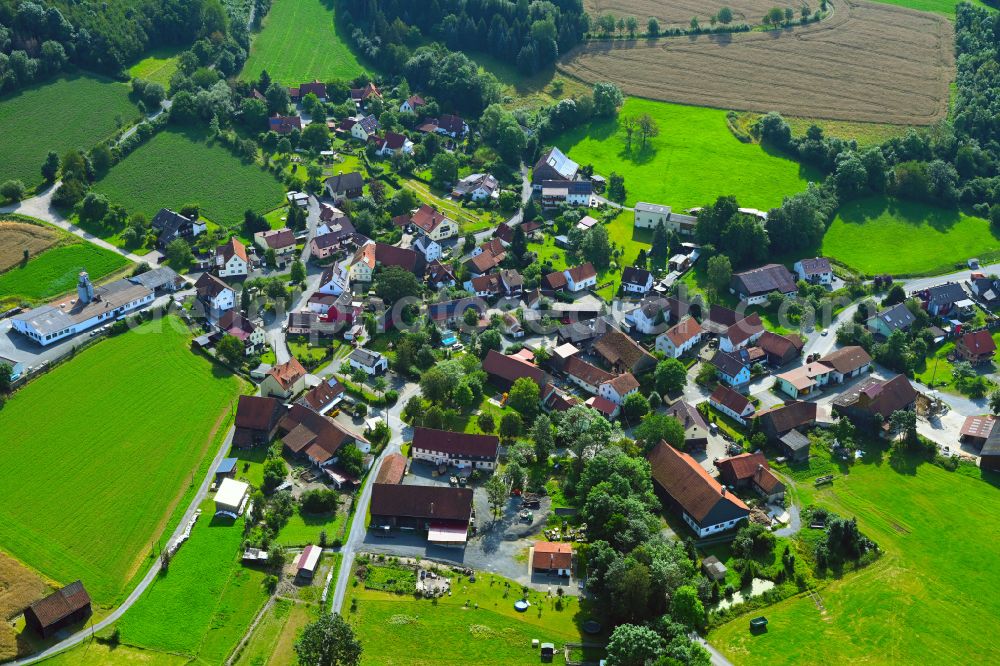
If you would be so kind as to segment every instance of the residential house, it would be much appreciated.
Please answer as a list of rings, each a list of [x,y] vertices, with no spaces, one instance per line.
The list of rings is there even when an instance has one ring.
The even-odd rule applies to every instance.
[[[745,390],[750,381],[751,377],[749,364],[737,353],[719,351],[711,358],[711,363],[716,369],[717,377],[728,386],[738,390]]]
[[[450,114],[443,114],[436,118],[427,118],[418,126],[418,130],[425,133],[436,133],[456,139],[463,137],[468,133],[469,127],[461,117]]]
[[[506,355],[495,350],[490,350],[482,361],[482,368],[487,374],[500,388],[507,389],[518,379],[525,377],[529,378],[541,387],[545,386],[546,380],[545,372],[534,363],[516,355]]]
[[[349,430],[338,422],[315,411],[301,404],[297,403],[292,405],[279,421],[277,433],[285,447],[291,455],[306,459],[314,465],[321,467],[332,465],[343,447],[353,444],[363,451],[370,450],[370,445],[366,439],[359,434]]]
[[[643,202],[637,202],[634,207],[634,227],[637,229],[655,229],[662,223],[667,230],[667,225],[671,215],[671,207],[667,206]]]
[[[847,346],[836,350],[820,358],[819,362],[832,368],[831,381],[841,383],[848,379],[856,377],[866,373],[870,370],[872,361],[870,356],[861,346]]]
[[[297,249],[294,233],[288,227],[257,232],[254,235],[254,242],[264,255],[268,250],[273,250],[279,266],[283,266],[293,259]]]
[[[598,395],[599,396],[592,396],[585,401],[584,405],[596,411],[609,421],[617,418],[621,411],[621,407],[617,404],[606,398]]]
[[[823,386],[830,382],[834,371],[832,367],[822,362],[811,362],[775,376],[775,388],[783,392],[794,399],[811,394],[814,390]]]
[[[796,429],[793,429],[777,439],[778,446],[786,458],[793,462],[806,462],[809,457],[810,441],[808,437]]]
[[[357,172],[348,172],[329,177],[324,181],[325,188],[329,196],[336,202],[341,202],[346,199],[356,199],[362,196],[364,183],[362,175]]]
[[[706,449],[708,442],[709,427],[701,413],[691,404],[683,400],[679,400],[667,408],[666,414],[677,419],[684,428],[685,432],[683,450],[688,451],[702,451]]]
[[[368,115],[358,119],[353,125],[350,130],[351,136],[359,141],[366,143],[373,137],[377,135],[379,128],[378,120],[372,115]]]
[[[304,393],[305,394],[296,402],[320,414],[325,414],[341,402],[346,389],[335,377],[318,384]]]
[[[953,282],[947,282],[915,293],[921,300],[923,308],[931,315],[944,317],[950,314],[958,302],[968,300],[968,295],[959,283]]]
[[[349,364],[352,368],[363,371],[367,376],[374,376],[384,373],[388,368],[388,361],[386,357],[378,352],[362,348],[357,348],[352,351],[348,357]]]
[[[428,284],[431,288],[436,290],[445,287],[453,287],[456,283],[456,278],[453,271],[446,265],[436,259],[429,261],[425,273],[425,278]]]
[[[437,242],[453,237],[458,233],[459,225],[442,213],[424,203],[411,217],[411,222],[419,232]]]
[[[711,304],[708,315],[701,324],[706,333],[718,336],[724,335],[728,329],[739,321],[742,317],[735,311],[730,309],[716,304]]]
[[[202,274],[195,283],[196,294],[200,300],[207,305],[212,312],[219,313],[235,308],[236,300],[235,291],[224,282],[216,276],[206,272]]]
[[[358,248],[350,262],[348,270],[348,277],[350,282],[362,282],[369,283],[372,281],[374,270],[376,263],[376,244],[372,241]]]
[[[916,319],[905,303],[899,303],[883,310],[871,318],[867,320],[868,327],[875,334],[887,338],[896,330],[906,332],[915,323]]]
[[[693,348],[699,343],[703,335],[703,331],[699,323],[689,315],[685,315],[679,323],[670,328],[656,338],[655,348],[670,358],[677,358]]]
[[[500,239],[505,247],[511,243],[515,232],[515,228],[521,229],[525,236],[529,237],[535,232],[542,228],[542,224],[536,221],[523,221],[518,225],[512,226],[507,223],[502,223],[495,228],[493,235],[496,238]]]
[[[412,95],[400,105],[399,109],[401,113],[416,113],[418,109],[422,108],[426,105],[426,101],[419,95]]]
[[[26,626],[43,638],[49,638],[64,629],[83,622],[92,614],[91,598],[80,580],[78,580],[29,605],[23,612]]]
[[[350,93],[351,98],[357,106],[362,106],[371,98],[375,98],[382,99],[382,95],[378,87],[373,83],[369,82],[364,86],[360,88],[351,88]]]
[[[321,275],[317,289],[317,293],[338,296],[348,290],[349,286],[349,273],[346,267],[339,265],[331,265],[324,269]]]
[[[234,236],[226,244],[216,247],[216,268],[220,277],[244,277],[248,275],[250,262],[245,245]]]
[[[638,393],[640,387],[639,383],[631,373],[626,372],[616,376],[609,380],[601,384],[598,388],[598,396],[607,400],[617,406],[621,406],[624,402],[627,396]]]
[[[596,286],[597,278],[597,271],[589,261],[585,263],[565,270],[567,286],[568,290],[572,292],[578,292]]]
[[[571,575],[573,556],[572,544],[567,542],[552,542],[536,541],[532,550],[532,573],[567,577]]]
[[[827,258],[818,257],[799,260],[793,265],[793,269],[799,279],[812,284],[830,285],[833,280],[833,272],[830,262]]]
[[[959,357],[973,365],[987,364],[992,362],[997,349],[996,345],[988,329],[984,329],[962,335],[956,340],[955,350]]]
[[[506,250],[502,240],[498,238],[494,238],[489,241],[483,243],[472,251],[470,260],[466,263],[469,267],[470,271],[474,275],[482,275],[487,273],[499,266],[506,256]]]
[[[809,402],[797,401],[774,407],[764,411],[758,412],[756,416],[760,429],[772,440],[778,439],[793,430],[802,430],[817,425],[817,420],[819,408],[816,402]]]
[[[858,426],[872,428],[879,418],[885,429],[893,412],[903,410],[914,411],[918,394],[904,375],[898,375],[889,380],[870,378],[839,396],[833,403],[833,411],[848,418]]]
[[[793,295],[797,293],[797,287],[791,274],[786,267],[780,264],[768,264],[751,270],[733,274],[730,291],[738,296],[742,302],[750,305],[765,303],[770,293],[777,293],[783,295]]]
[[[207,224],[197,219],[190,219],[178,213],[166,208],[161,208],[151,220],[151,227],[157,236],[156,247],[162,251],[173,241],[179,238],[189,241],[206,231]]]
[[[781,335],[765,330],[756,341],[756,345],[763,351],[769,365],[780,368],[786,365],[799,357],[804,347],[805,341],[797,334]]]
[[[385,267],[397,267],[418,275],[423,273],[425,265],[423,255],[416,251],[377,242],[374,245],[374,255],[376,264]]]
[[[288,134],[295,130],[301,131],[302,127],[302,123],[301,119],[298,115],[290,116],[284,116],[277,114],[268,118],[269,130],[279,134]]]
[[[970,290],[983,304],[992,309],[1000,305],[1000,279],[993,277],[988,277],[981,274],[973,274],[969,282]]]
[[[384,157],[388,157],[397,154],[404,154],[409,155],[413,153],[414,143],[404,135],[397,133],[387,131],[383,138],[373,134],[368,140],[374,144],[376,154]]]
[[[614,379],[614,375],[583,360],[578,356],[571,356],[564,364],[564,371],[569,381],[592,394],[597,395],[599,391],[600,386]]]
[[[252,321],[234,308],[224,311],[216,323],[219,330],[240,340],[244,345],[246,355],[251,355],[259,353],[264,349],[266,342],[263,324],[261,320]]]
[[[580,206],[589,206],[593,192],[593,184],[589,181],[571,181],[554,180],[543,182],[541,190],[541,208],[548,210],[556,208],[561,205]]]
[[[671,321],[676,322],[687,313],[687,309],[681,301],[672,297],[664,297],[657,295],[645,297],[634,309],[625,314],[625,323],[644,335],[656,335],[662,333]]]
[[[429,543],[439,546],[464,547],[467,541],[469,524],[472,515],[473,491],[469,488],[455,488],[444,486],[429,486],[373,483],[369,511],[371,517],[369,529],[387,532],[392,529],[404,528],[426,534]]]
[[[520,273],[514,269],[502,269],[499,274],[502,285],[507,296],[513,297],[517,297],[521,296],[523,292],[524,280]]]
[[[713,391],[709,398],[709,404],[741,424],[745,426],[755,413],[755,407],[744,395],[720,383]]]
[[[500,193],[499,183],[493,175],[486,173],[474,173],[459,180],[454,186],[451,195],[457,199],[467,198],[473,201],[484,201],[498,198]]]
[[[510,337],[517,339],[523,338],[525,334],[524,328],[517,316],[509,312],[505,312],[501,318],[501,327],[504,334]]]
[[[323,234],[319,228],[316,235],[310,241],[310,255],[319,260],[326,259],[345,249],[352,247],[358,237],[355,227],[347,217],[340,217],[335,220],[323,225]]]
[[[541,156],[534,166],[532,174],[532,185],[535,190],[540,191],[545,181],[575,181],[580,166],[570,159],[557,148],[553,147]]]
[[[295,357],[291,357],[287,362],[274,366],[268,373],[260,385],[260,391],[263,396],[276,396],[284,399],[288,399],[304,390],[305,384],[306,370]]]
[[[499,437],[492,435],[480,435],[446,431],[414,426],[410,451],[412,459],[425,461],[433,465],[449,465],[461,469],[480,469],[493,470],[496,466],[499,449]]]
[[[285,410],[281,402],[273,397],[265,397],[241,395],[238,400],[234,425],[233,446],[240,448],[246,448],[261,445],[268,445],[274,437],[278,423]]]
[[[745,453],[735,456],[721,459],[714,462],[719,472],[722,482],[737,489],[749,488],[753,490],[768,502],[780,501],[784,497],[785,486],[773,473],[765,456],[760,453]]]
[[[0,365],[5,365],[9,367],[11,372],[10,379],[13,382],[18,380],[24,373],[26,369],[24,363],[5,356],[0,355]]]
[[[423,255],[427,263],[440,259],[442,255],[442,246],[427,236],[420,236],[411,244],[411,249]]]
[[[343,321],[328,321],[325,315],[306,310],[291,312],[288,317],[288,334],[292,335],[319,336],[324,336],[328,337],[336,335],[343,327]]]
[[[725,330],[727,331],[719,336],[719,349],[725,352],[732,352],[746,347],[754,343],[762,336],[765,330],[758,314],[754,313],[742,319]]]
[[[327,101],[327,92],[326,85],[318,81],[314,80],[313,82],[303,83],[296,87],[289,87],[289,95],[293,102],[297,102],[302,100],[309,94],[313,94],[321,101]]]
[[[623,291],[627,294],[638,294],[645,295],[653,288],[653,276],[650,271],[632,266],[624,268],[622,275],[621,286]]]
[[[474,298],[462,298],[430,304],[426,307],[429,318],[436,324],[441,325],[452,325],[463,321],[464,313],[470,309],[475,309],[480,316],[484,313],[483,309],[480,303]]]
[[[609,328],[606,333],[593,343],[593,351],[601,357],[617,372],[630,372],[636,376],[653,369],[657,360],[629,336],[614,328]]]
[[[503,292],[503,286],[498,274],[494,274],[483,275],[471,278],[463,285],[467,291],[474,293],[477,297],[484,298],[498,298]]]
[[[681,516],[698,538],[733,529],[749,517],[750,511],[744,502],[713,479],[704,468],[690,456],[661,441],[653,447],[647,455],[651,468],[655,491],[665,506]]]

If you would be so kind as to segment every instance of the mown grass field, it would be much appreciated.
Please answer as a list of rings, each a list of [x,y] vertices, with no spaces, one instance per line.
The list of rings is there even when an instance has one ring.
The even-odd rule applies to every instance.
[[[318,608],[284,599],[278,599],[257,626],[253,635],[235,662],[236,666],[285,666],[298,663],[293,647],[298,632],[307,624],[313,620]]]
[[[250,54],[242,73],[244,79],[258,79],[262,70],[267,70],[271,78],[287,86],[293,86],[314,80],[325,82],[334,79],[350,79],[362,73],[365,69],[348,45],[349,36],[340,32],[335,26],[332,0],[274,0],[270,10],[264,19],[261,31],[253,37]]]
[[[12,299],[38,301],[47,299],[74,290],[80,270],[87,270],[92,280],[96,282],[105,276],[122,269],[130,262],[122,256],[89,243],[80,241],[54,247],[31,259],[22,268],[19,264],[0,274],[0,300]],[[4,235],[0,232],[0,243]]]
[[[103,342],[24,387],[9,399],[0,414],[0,448],[4,462],[0,469],[0,542],[5,550],[41,573],[63,584],[82,578],[96,606],[108,606],[120,600],[129,582],[140,572],[190,486],[200,483],[199,469],[217,429],[224,427],[231,407],[242,386],[240,380],[219,371],[189,350],[190,336],[177,318],[169,317]]]
[[[969,216],[956,210],[949,210],[918,203],[883,197],[874,197],[844,204],[825,235],[820,252],[824,256],[832,257],[865,274],[890,273],[895,275],[941,273],[950,271],[972,257],[984,258],[1000,249],[1000,240],[991,230],[986,220]]]
[[[921,11],[933,12],[945,15],[954,19],[956,6],[960,0],[876,0],[874,1],[901,6]],[[990,7],[990,5],[985,3],[980,0],[965,0],[974,5],[985,7]]]
[[[40,168],[48,152],[54,150],[61,155],[67,150],[74,148],[88,149],[114,133],[118,127],[117,119],[126,124],[138,118],[138,110],[128,98],[128,86],[111,80],[87,75],[67,75],[46,83],[31,86],[21,91],[0,98],[0,172],[0,183],[9,179],[20,179],[29,187],[42,183]]]
[[[337,512],[328,514],[304,515],[299,511],[295,511],[277,537],[277,542],[284,546],[304,546],[310,544],[318,544],[320,532],[325,531],[328,543],[339,537],[347,517],[345,506],[340,506]],[[342,497],[342,505],[346,505],[347,499]]]
[[[243,537],[243,519],[213,518],[214,504],[211,498],[202,503],[202,513],[189,539],[175,555],[166,574],[157,578],[144,595],[119,623],[122,642],[133,646],[196,657],[200,663],[221,664],[234,648],[267,598],[263,585],[264,572],[243,567],[240,562],[240,548]]]
[[[363,585],[349,588],[343,614],[353,626],[364,648],[362,663],[384,666],[470,663],[503,665],[537,663],[539,653],[531,648],[532,638],[556,643],[583,642],[577,623],[590,618],[586,610],[581,611],[579,598],[565,597],[563,610],[554,609],[555,597],[546,599],[543,593],[530,592],[532,607],[522,614],[514,611],[513,604],[520,596],[520,586],[513,582],[505,598],[504,578],[488,574],[478,576],[474,584],[465,579],[452,578],[452,595],[438,599],[435,603],[408,595],[401,595],[364,589]],[[563,663],[562,655],[558,652],[554,663]],[[357,602],[357,611],[349,610],[355,598]]]
[[[895,461],[879,457],[876,461],[852,466],[845,477],[839,472],[834,484],[816,492],[810,479],[799,484],[798,492],[806,503],[813,501],[847,517],[857,516],[860,530],[875,540],[885,552],[880,560],[857,574],[849,574],[818,590],[826,610],[821,612],[808,596],[794,597],[764,610],[769,620],[768,632],[755,636],[748,633],[746,616],[720,627],[707,638],[731,660],[738,664],[945,663],[994,663],[998,655],[994,634],[984,628],[994,626],[1000,609],[1000,596],[985,592],[1000,587],[1000,573],[994,568],[975,564],[994,550],[1000,531],[994,519],[1000,509],[1000,493],[996,477],[982,478],[978,468],[964,467],[953,473],[929,464],[916,466],[910,459]]]
[[[48,659],[44,663],[48,666],[177,666],[190,663],[190,659],[186,657],[130,647],[124,645],[112,646],[92,640],[88,640],[79,646]]]
[[[230,227],[241,223],[246,209],[264,212],[279,206],[283,200],[283,187],[272,175],[258,166],[240,161],[224,147],[207,142],[202,134],[195,132],[162,131],[109,171],[93,188],[114,202],[124,205],[130,213],[140,212],[151,218],[162,207],[178,208],[189,203],[200,204],[202,216],[222,226]]]
[[[139,78],[160,84],[167,88],[171,78],[178,68],[178,59],[179,49],[172,47],[163,47],[148,52],[146,56],[128,69],[129,75],[134,78]]]
[[[581,165],[593,164],[597,173],[608,177],[612,171],[624,176],[628,205],[643,201],[672,206],[675,210],[707,204],[724,195],[735,195],[743,206],[766,209],[780,204],[783,196],[803,190],[809,180],[819,180],[820,174],[785,157],[770,154],[758,145],[741,143],[728,130],[725,113],[718,110],[628,98],[618,119],[601,120],[565,133],[551,141]],[[625,138],[619,128],[620,116],[648,114],[655,119],[660,128],[660,136],[650,140],[646,148],[641,150],[635,141],[631,152],[626,150]]]

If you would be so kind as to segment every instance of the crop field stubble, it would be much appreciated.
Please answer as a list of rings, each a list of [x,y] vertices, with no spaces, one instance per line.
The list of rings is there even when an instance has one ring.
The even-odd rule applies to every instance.
[[[592,41],[573,50],[558,64],[561,72],[587,82],[614,80],[629,94],[686,104],[765,112],[773,110],[796,116],[899,124],[928,125],[945,118],[950,84],[954,75],[953,26],[945,17],[896,6],[853,0],[836,0],[833,14],[819,23],[773,31],[624,41]]]
[[[721,8],[726,7],[732,10],[733,15],[732,24],[746,23],[750,25],[760,24],[763,17],[773,6],[780,6],[783,10],[786,5],[794,9],[797,15],[802,3],[797,3],[787,0],[785,2],[770,0],[584,0],[583,5],[592,18],[609,13],[617,18],[633,16],[638,19],[641,31],[645,31],[647,18],[654,17],[659,21],[661,29],[677,27],[688,27],[692,17],[697,17],[701,25],[708,25],[711,17],[716,15]],[[804,4],[818,7],[820,0],[815,0]]]

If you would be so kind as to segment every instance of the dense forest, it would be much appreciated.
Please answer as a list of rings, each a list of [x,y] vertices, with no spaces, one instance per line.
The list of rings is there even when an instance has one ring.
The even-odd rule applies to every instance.
[[[437,39],[453,50],[481,51],[516,64],[523,73],[533,73],[555,62],[557,57],[582,41],[589,28],[589,17],[584,11],[580,0],[549,0],[542,2],[499,0],[433,0],[417,3],[406,0],[339,0],[341,12],[337,20],[349,29],[356,46],[372,61],[390,70],[406,61],[412,48],[424,38]]]

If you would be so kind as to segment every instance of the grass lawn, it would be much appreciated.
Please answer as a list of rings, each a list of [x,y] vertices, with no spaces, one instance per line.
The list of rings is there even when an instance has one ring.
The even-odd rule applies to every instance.
[[[40,169],[48,152],[53,149],[60,155],[72,148],[88,149],[114,133],[121,123],[131,122],[138,117],[138,110],[128,98],[128,85],[89,75],[67,75],[43,84],[39,84],[0,98],[0,156],[0,183],[9,179],[20,179],[29,187],[43,182]]]
[[[243,79],[257,79],[265,68],[272,79],[288,86],[296,86],[301,83],[316,80],[325,82],[334,79],[351,79],[362,73],[365,68],[349,47],[349,35],[344,34],[335,26],[332,0],[274,0],[270,10],[264,19],[262,29],[253,39],[249,56],[242,73]]]
[[[539,653],[531,648],[531,639],[554,642],[558,647],[567,642],[585,642],[578,625],[592,616],[585,610],[581,610],[579,598],[565,597],[563,610],[554,610],[555,597],[545,598],[544,593],[530,592],[532,606],[523,614],[514,611],[513,604],[520,596],[520,586],[514,582],[507,591],[504,578],[490,574],[479,574],[475,583],[469,583],[467,579],[452,578],[452,595],[434,601],[366,589],[360,584],[349,589],[344,613],[364,647],[362,663],[382,666],[471,663],[504,665],[537,662]],[[557,650],[556,663],[563,663],[562,653]],[[357,610],[351,611],[353,600],[357,600]]]
[[[113,202],[123,204],[131,213],[140,212],[151,218],[162,207],[178,208],[188,203],[200,204],[202,216],[224,227],[234,228],[242,223],[244,210],[250,209],[260,212],[270,211],[283,203],[284,188],[272,175],[257,165],[244,162],[236,158],[225,147],[204,141],[204,135],[198,132],[162,131],[116,166],[95,185],[95,190],[106,195]]]
[[[243,567],[240,561],[240,548],[243,537],[243,519],[213,518],[214,504],[211,498],[202,503],[202,513],[189,539],[175,555],[166,574],[157,578],[136,605],[128,611],[119,623],[122,642],[135,646],[198,657],[199,662],[221,664],[236,645],[267,598],[263,585],[264,572]]]
[[[303,603],[296,603],[287,599],[278,599],[268,611],[256,628],[252,637],[234,663],[238,666],[255,666],[284,665],[298,663],[293,648],[298,632],[307,624],[315,619],[317,608]]]
[[[651,140],[645,149],[639,150],[635,143],[631,153],[626,151],[624,137],[618,127],[619,119],[600,120],[569,131],[551,141],[581,165],[592,164],[596,172],[607,177],[613,171],[624,176],[628,205],[644,201],[672,206],[675,210],[712,203],[721,195],[735,195],[743,206],[765,209],[780,204],[783,197],[804,189],[809,180],[820,180],[820,173],[785,157],[769,153],[759,145],[741,143],[729,132],[724,111],[632,98],[628,98],[619,116],[650,114],[660,126],[660,136]]]
[[[130,262],[120,255],[87,242],[75,241],[49,249],[30,259],[24,267],[17,265],[0,275],[0,299],[14,298],[33,301],[46,300],[73,290],[81,270],[87,270],[91,278],[95,282],[108,275],[124,268]]]
[[[504,220],[503,216],[486,211],[480,213],[474,208],[463,206],[457,201],[444,198],[444,193],[438,192],[422,181],[401,178],[401,182],[404,187],[413,191],[421,201],[434,207],[459,223],[462,234],[478,232],[495,226]]]
[[[0,542],[5,550],[46,576],[64,584],[82,578],[96,606],[106,607],[120,600],[130,581],[142,572],[161,534],[180,517],[171,517],[191,488],[200,483],[203,461],[218,432],[224,433],[231,406],[243,386],[237,378],[222,372],[189,350],[190,336],[177,318],[170,317],[102,342],[16,392],[3,407],[0,431],[5,463],[0,468],[0,486],[4,488],[0,505]],[[39,493],[42,487],[57,488],[59,492]]]
[[[178,68],[178,55],[182,49],[175,47],[161,47],[148,52],[146,56],[128,69],[129,75],[134,78],[139,78],[160,84],[167,88],[171,78]]]
[[[872,197],[848,203],[840,208],[837,216],[825,234],[820,252],[822,256],[833,257],[850,267],[868,274],[889,273],[896,275],[944,273],[955,269],[956,265],[963,267],[969,257],[978,257],[985,263],[999,254],[1000,242],[986,220],[969,216],[956,210],[937,208],[923,204],[884,197]]]
[[[994,568],[973,565],[1000,537],[1000,528],[992,518],[1000,509],[996,476],[984,479],[977,468],[963,467],[952,473],[930,464],[916,466],[908,460],[893,462],[879,456],[875,462],[855,465],[831,485],[816,490],[809,481],[799,484],[798,491],[806,502],[814,501],[844,516],[857,517],[860,530],[874,539],[885,552],[881,560],[859,572],[836,579],[818,591],[826,610],[821,612],[808,596],[792,598],[766,609],[768,632],[755,636],[749,634],[745,615],[709,634],[709,640],[736,664],[904,663],[986,663],[996,661],[996,645],[993,634],[982,627],[994,626],[1000,607],[1000,596],[982,592],[1000,587],[1000,573]]]
[[[135,648],[123,645],[112,646],[92,640],[88,640],[79,646],[44,661],[47,666],[177,666],[190,663],[190,659],[182,656]]]
[[[284,546],[304,546],[308,544],[318,544],[320,531],[326,531],[328,544],[339,537],[347,519],[346,508],[348,501],[345,496],[341,500],[342,505],[336,513],[328,514],[304,515],[296,509],[286,525],[280,532],[277,538],[278,543]]]
[[[946,357],[954,352],[955,346],[954,342],[949,341],[944,344],[914,369],[914,379],[930,387],[950,385],[953,381],[952,364]]]
[[[514,62],[504,60],[482,52],[466,53],[473,60],[484,70],[494,74],[503,86],[504,104],[511,107],[534,107],[553,104],[564,98],[587,94],[591,91],[591,87],[574,79],[555,76],[554,66],[527,77],[515,67]]]

